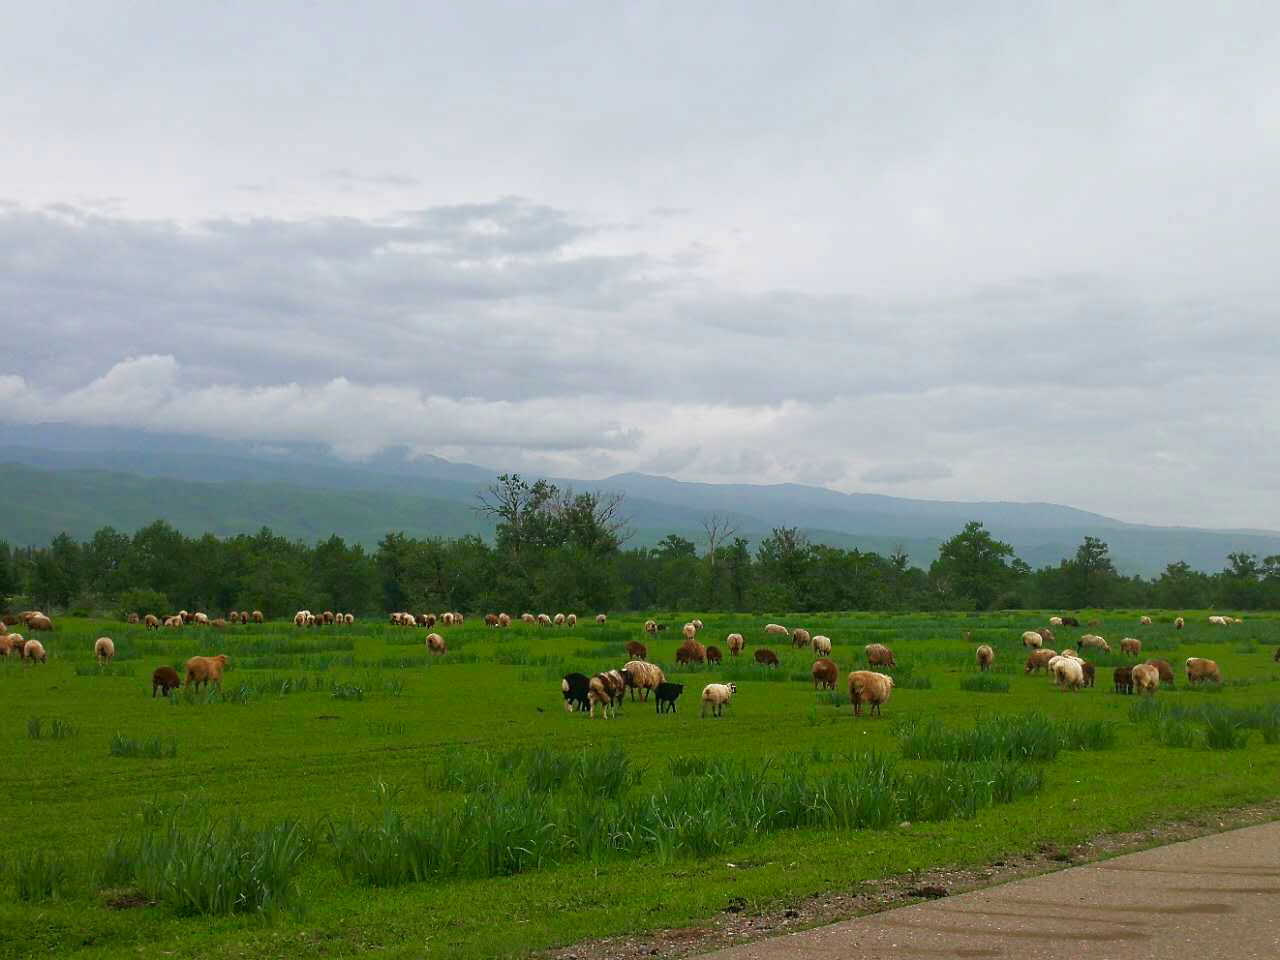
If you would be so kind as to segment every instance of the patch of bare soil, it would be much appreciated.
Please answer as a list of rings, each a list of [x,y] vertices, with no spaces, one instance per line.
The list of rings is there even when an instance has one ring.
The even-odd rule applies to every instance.
[[[1067,849],[1044,843],[1035,853],[996,860],[980,868],[941,868],[864,882],[860,891],[826,892],[792,903],[779,904],[765,912],[749,913],[742,898],[732,898],[718,915],[697,926],[586,941],[536,955],[547,960],[639,960],[643,958],[681,958],[896,908],[918,901],[959,894],[1122,854],[1280,819],[1280,799],[1265,804],[1203,814],[1189,819],[1165,822],[1133,832],[1105,834]]]

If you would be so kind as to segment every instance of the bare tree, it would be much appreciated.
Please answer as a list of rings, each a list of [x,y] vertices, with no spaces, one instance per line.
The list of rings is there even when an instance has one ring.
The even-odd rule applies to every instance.
[[[708,562],[710,567],[708,585],[708,601],[714,603],[718,580],[719,560],[717,554],[719,548],[737,534],[737,529],[726,516],[717,513],[703,518],[702,525],[708,544]]]

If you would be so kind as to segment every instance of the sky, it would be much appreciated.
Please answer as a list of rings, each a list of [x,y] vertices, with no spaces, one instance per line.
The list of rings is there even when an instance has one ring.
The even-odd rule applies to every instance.
[[[1269,428],[1280,420],[1280,14],[1275,3],[540,3],[67,3],[9,0],[0,37],[0,420],[124,426],[271,446],[304,440],[356,461],[390,445],[483,465],[592,480],[631,470],[702,481],[783,482],[932,499],[1054,501],[1141,523],[1280,529],[1280,448]]]

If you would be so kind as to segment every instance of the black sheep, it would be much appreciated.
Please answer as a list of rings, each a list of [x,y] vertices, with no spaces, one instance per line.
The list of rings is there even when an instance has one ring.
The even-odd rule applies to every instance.
[[[561,686],[566,712],[572,712],[576,708],[580,711],[585,711],[589,709],[589,679],[581,673],[570,673],[563,678]]]
[[[676,712],[676,701],[683,692],[684,684],[663,681],[655,688],[656,712],[660,714],[666,712]],[[664,704],[669,707],[669,711],[664,709]]]

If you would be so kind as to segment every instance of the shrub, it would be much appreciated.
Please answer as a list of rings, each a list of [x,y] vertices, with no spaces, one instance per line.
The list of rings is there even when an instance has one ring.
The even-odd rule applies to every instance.
[[[1205,743],[1210,749],[1227,750],[1243,748],[1249,739],[1249,731],[1227,711],[1214,711],[1205,717]]]
[[[169,600],[165,594],[155,590],[144,588],[137,588],[124,591],[119,595],[116,606],[120,619],[126,619],[131,612],[141,617],[147,614],[162,615],[172,610]]]
[[[159,759],[176,757],[177,749],[176,739],[170,738],[167,744],[161,737],[156,736],[143,740],[136,740],[118,731],[113,734],[110,744],[109,751],[111,756],[131,758]]]

